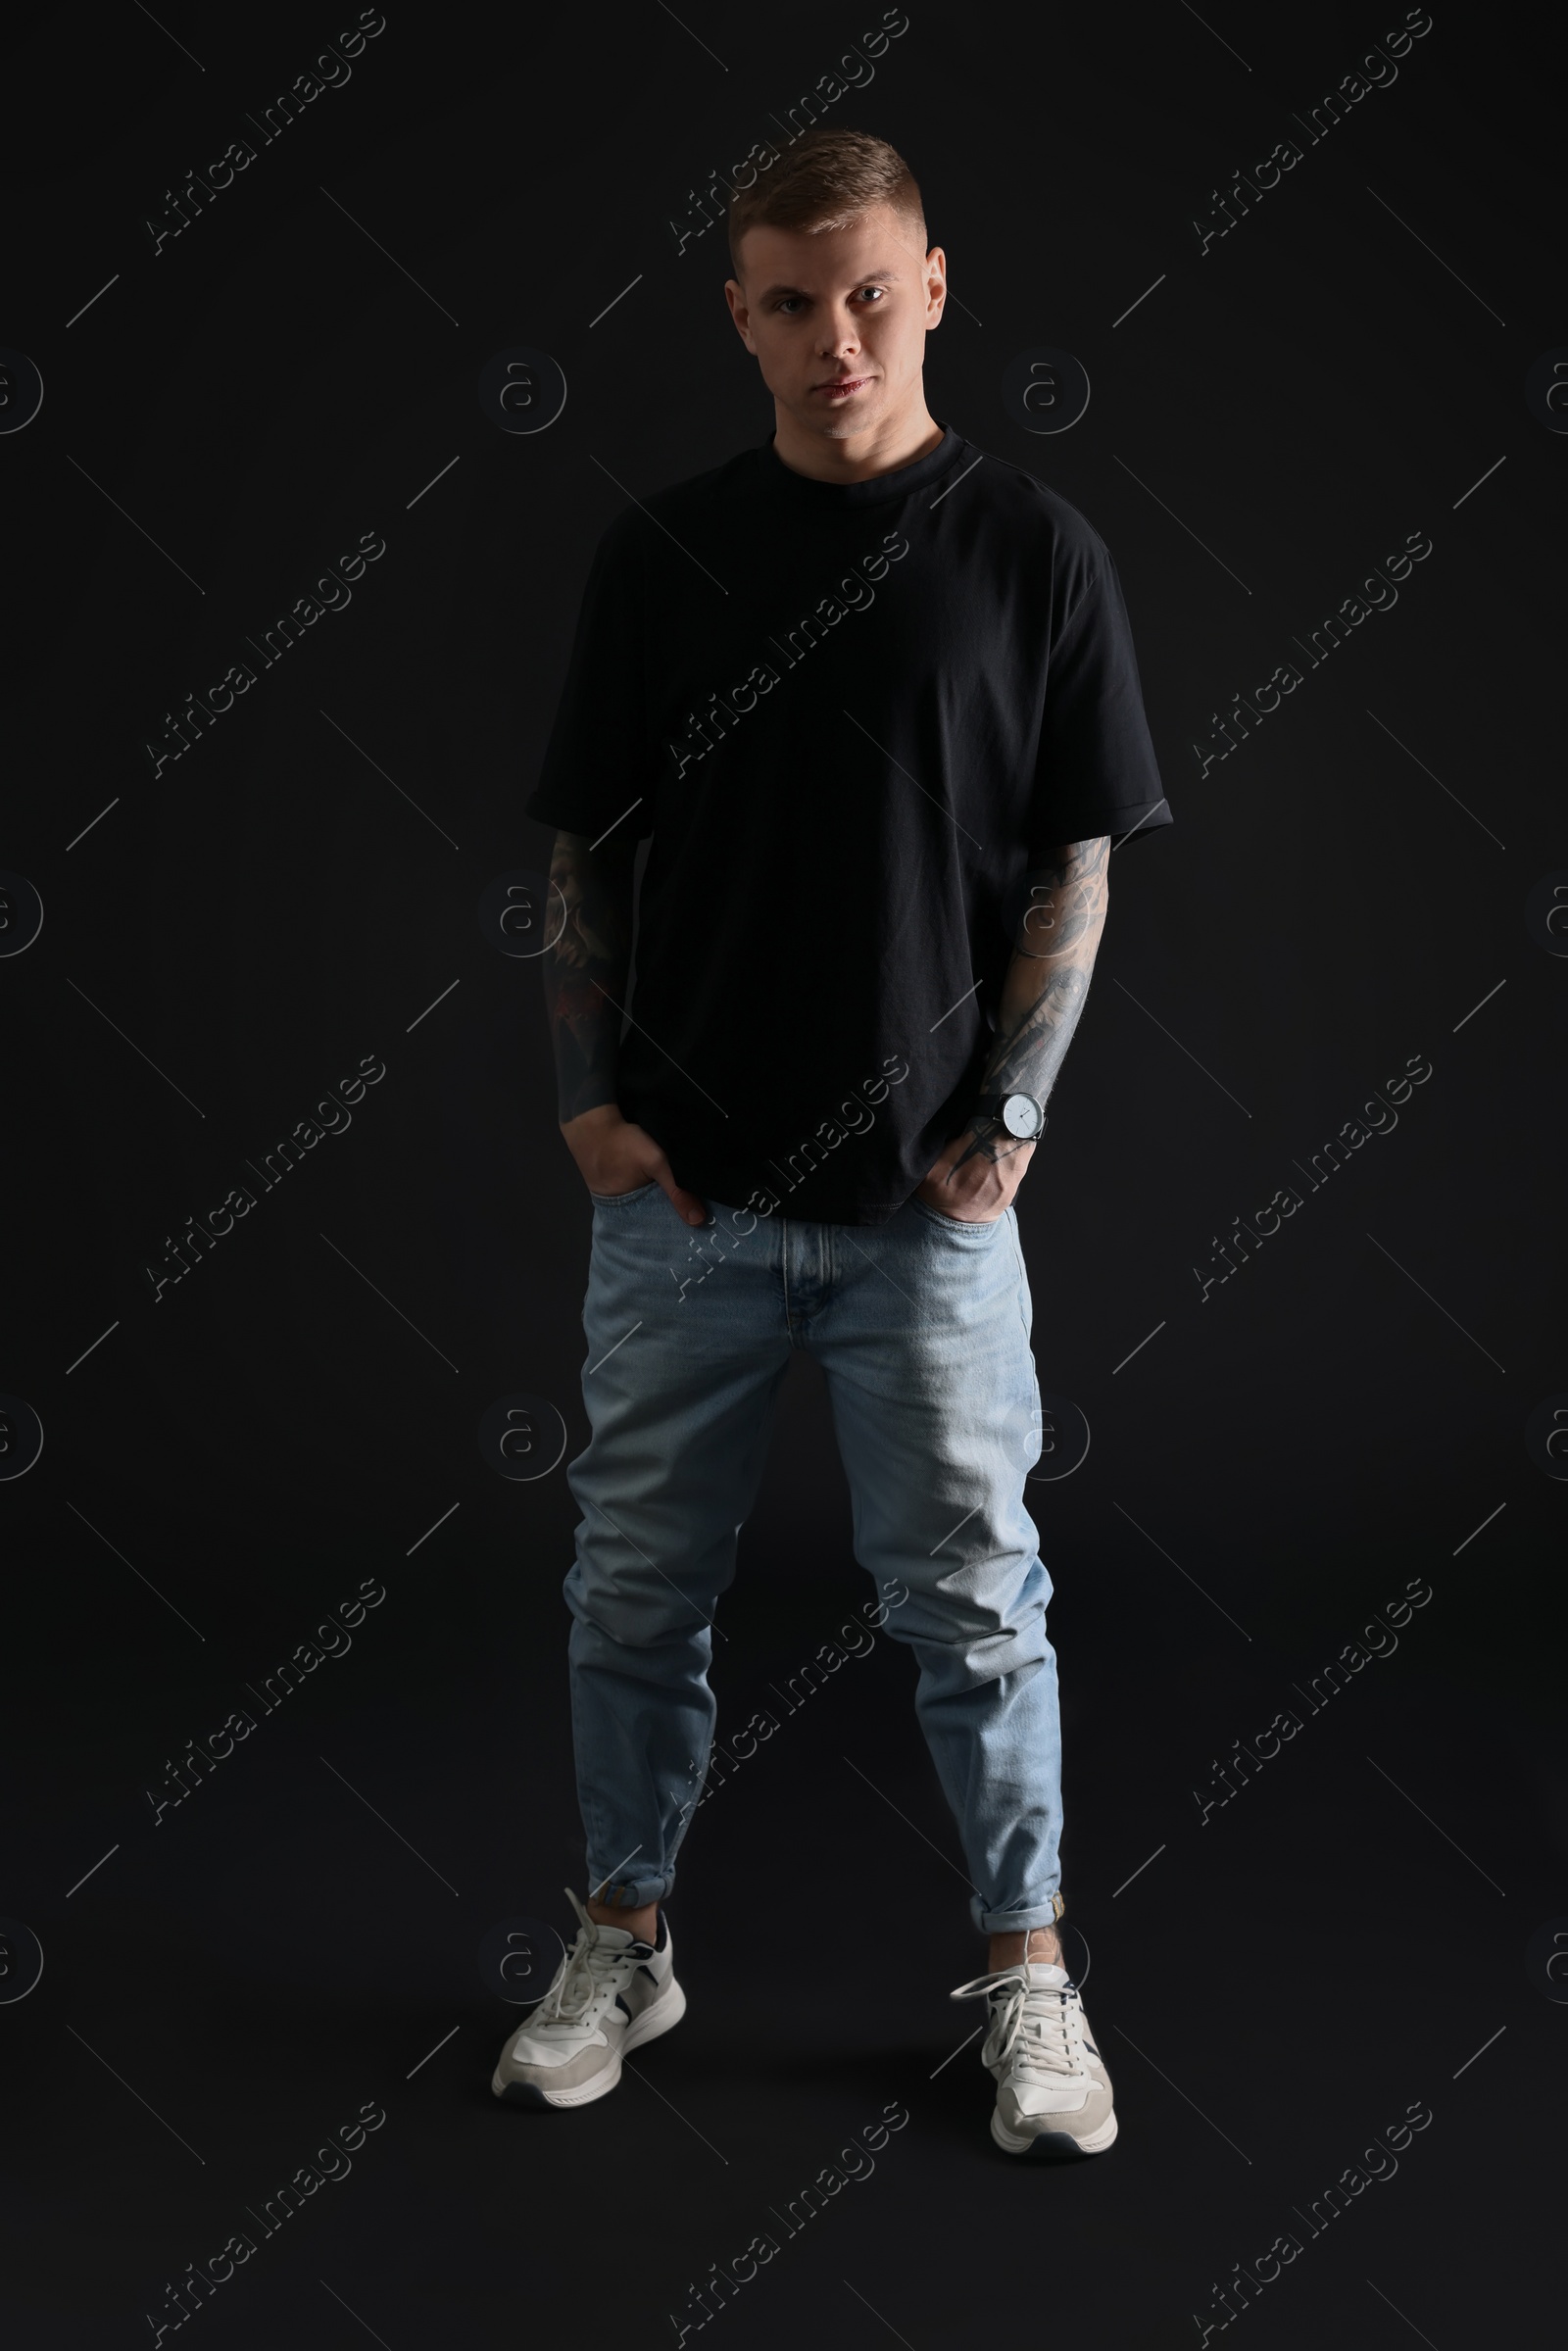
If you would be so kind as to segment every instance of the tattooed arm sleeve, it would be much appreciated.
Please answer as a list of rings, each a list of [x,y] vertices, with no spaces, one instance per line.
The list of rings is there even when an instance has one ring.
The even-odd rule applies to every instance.
[[[636,843],[591,851],[586,837],[560,832],[555,842],[550,880],[561,890],[565,906],[564,925],[543,960],[545,995],[557,1067],[560,1122],[564,1124],[590,1108],[615,1103],[621,1010],[625,1004],[632,929],[633,876]]]
[[[1059,847],[1052,862],[1027,874],[1025,907],[1000,1004],[996,1037],[979,1092],[986,1099],[1019,1091],[1046,1102],[1082,1011],[1106,912],[1110,841],[1108,835]],[[981,1153],[997,1161],[1020,1147],[996,1118],[986,1117],[974,1121],[975,1140],[962,1158]]]

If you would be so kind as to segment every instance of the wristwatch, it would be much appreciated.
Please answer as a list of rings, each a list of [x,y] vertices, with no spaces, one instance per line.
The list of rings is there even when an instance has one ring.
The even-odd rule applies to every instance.
[[[1043,1105],[1034,1098],[1022,1092],[981,1099],[974,1106],[975,1115],[989,1116],[999,1120],[1008,1134],[1019,1140],[1036,1140],[1044,1131],[1047,1121]]]

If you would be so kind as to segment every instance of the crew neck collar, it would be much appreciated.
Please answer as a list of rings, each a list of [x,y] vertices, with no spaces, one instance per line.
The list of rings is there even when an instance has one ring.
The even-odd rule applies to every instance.
[[[952,468],[965,445],[959,435],[941,418],[932,418],[943,427],[943,439],[933,450],[906,465],[855,482],[841,483],[818,480],[796,471],[777,455],[772,434],[758,449],[759,474],[769,492],[804,506],[865,506],[917,492],[933,485]]]

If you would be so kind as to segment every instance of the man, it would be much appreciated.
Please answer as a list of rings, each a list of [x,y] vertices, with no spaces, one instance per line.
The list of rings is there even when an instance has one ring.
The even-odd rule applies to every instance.
[[[925,338],[942,318],[947,278],[906,165],[867,133],[812,130],[731,200],[729,312],[775,404],[771,439],[617,515],[596,550],[563,698],[529,812],[557,828],[546,992],[557,1047],[561,1128],[594,1201],[583,1386],[592,1439],[568,1475],[583,1516],[565,1588],[576,1768],[591,1888],[570,1952],[495,2071],[497,2095],[567,2108],[613,2088],[624,2051],[669,2029],[684,2011],[663,1906],[711,1749],[711,1620],[760,1479],[772,1401],[794,1348],[821,1362],[852,1493],[857,1555],[878,1584],[881,1620],[917,1657],[916,1712],[959,1830],[989,1968],[953,1995],[987,1999],[996,2142],[1011,2153],[1093,2154],[1116,2136],[1110,2087],[1059,1943],[1060,1733],[1046,1575],[1022,1487],[1042,1445],[1028,1287],[1012,1204],[1086,995],[1104,917],[1111,843],[1168,823],[1117,574],[1099,535],[1054,492],[929,416],[921,387]],[[867,1854],[867,1902],[884,1900],[887,1856]],[[634,861],[643,839],[634,984],[631,969]]]

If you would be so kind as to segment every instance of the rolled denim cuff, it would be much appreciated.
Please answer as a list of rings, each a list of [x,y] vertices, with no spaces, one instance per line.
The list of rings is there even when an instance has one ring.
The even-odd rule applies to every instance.
[[[987,1910],[980,1894],[972,1894],[969,1907],[971,1917],[977,1929],[987,1935],[1027,1932],[1036,1927],[1050,1927],[1060,1921],[1065,1915],[1064,1899],[1058,1889],[1039,1902],[1007,1912]]]

